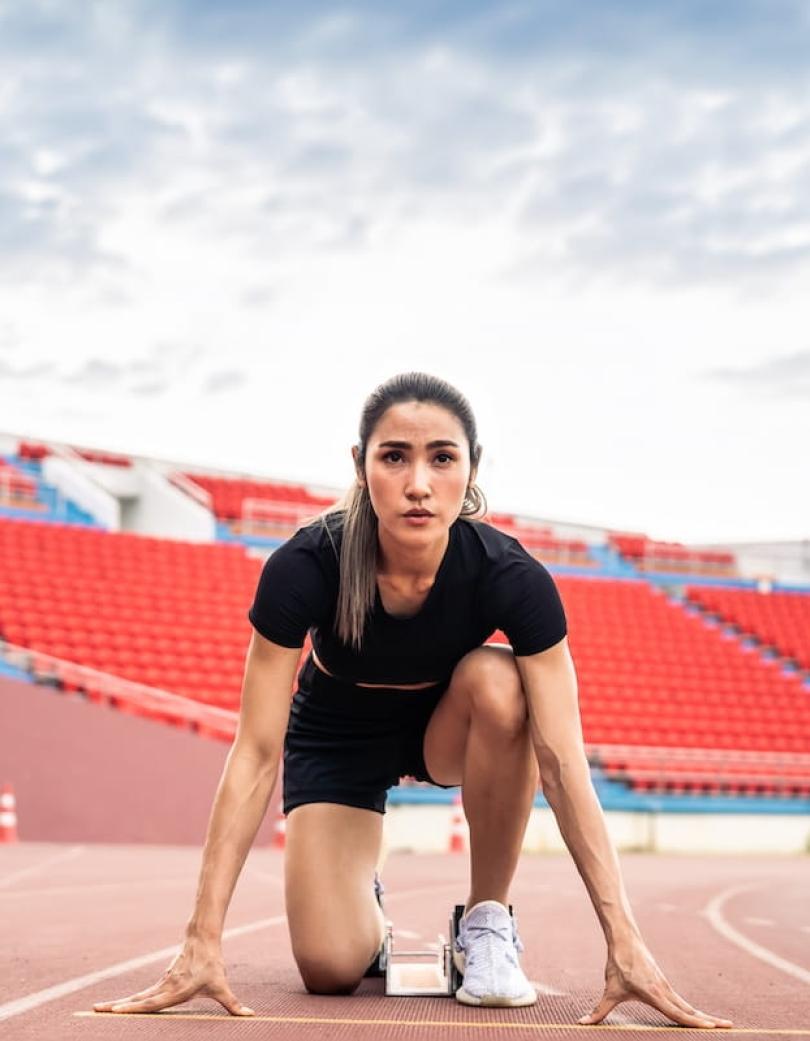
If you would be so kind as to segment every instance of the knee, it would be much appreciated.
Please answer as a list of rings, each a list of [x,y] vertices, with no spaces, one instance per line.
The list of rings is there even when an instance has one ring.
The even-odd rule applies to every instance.
[[[327,957],[309,956],[297,959],[298,968],[307,991],[313,994],[326,995],[350,995],[356,990],[363,978],[363,972],[358,972],[356,963],[337,957]]]
[[[471,717],[483,720],[488,727],[493,727],[501,734],[508,737],[516,737],[527,731],[529,721],[527,704],[520,675],[511,649],[497,646],[482,646],[466,655],[457,667],[462,673],[461,677],[468,695]]]

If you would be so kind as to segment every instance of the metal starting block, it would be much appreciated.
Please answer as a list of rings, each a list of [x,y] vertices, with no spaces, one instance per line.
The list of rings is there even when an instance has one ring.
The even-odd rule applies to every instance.
[[[463,977],[456,967],[453,958],[453,947],[459,922],[464,910],[464,905],[457,905],[449,917],[449,941],[439,934],[437,949],[400,951],[394,949],[392,924],[388,923],[384,944],[380,954],[379,967],[385,973],[385,995],[390,996],[453,996],[460,985]]]

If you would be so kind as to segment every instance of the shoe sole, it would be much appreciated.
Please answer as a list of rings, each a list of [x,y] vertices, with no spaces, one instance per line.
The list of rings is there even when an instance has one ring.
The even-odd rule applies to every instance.
[[[465,1005],[485,1007],[521,1007],[536,1004],[537,996],[533,991],[531,995],[528,994],[516,997],[511,997],[496,995],[487,995],[480,997],[470,994],[461,987],[456,992],[455,996],[457,1001]]]
[[[467,992],[462,985],[455,992],[456,1000],[463,1004],[471,1006],[498,1007],[522,1007],[535,1004],[539,998],[533,990],[531,993],[512,998],[506,996],[490,995],[478,997]],[[452,956],[455,967],[462,977],[464,976],[465,958],[463,952],[453,950]]]

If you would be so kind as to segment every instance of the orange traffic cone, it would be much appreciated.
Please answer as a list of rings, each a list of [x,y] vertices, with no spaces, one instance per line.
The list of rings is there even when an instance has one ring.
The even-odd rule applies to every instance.
[[[464,853],[466,850],[466,833],[465,822],[462,807],[462,803],[461,794],[456,794],[453,800],[453,810],[451,818],[448,852],[453,853]]]
[[[272,844],[273,848],[281,850],[285,849],[286,837],[286,819],[283,812],[279,812],[277,815],[273,833]]]
[[[7,843],[14,843],[18,841],[17,826],[16,801],[11,783],[5,782],[0,790],[0,844]]]

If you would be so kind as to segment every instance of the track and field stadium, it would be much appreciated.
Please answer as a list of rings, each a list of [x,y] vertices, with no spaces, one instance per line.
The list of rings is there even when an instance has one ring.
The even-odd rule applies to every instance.
[[[277,790],[236,887],[223,936],[230,984],[257,1015],[231,1017],[214,1000],[199,998],[160,1013],[116,1016],[93,1012],[93,1003],[146,988],[171,959],[193,898],[208,812],[238,718],[250,604],[263,561],[305,521],[335,501],[340,492],[76,446],[3,434],[0,444],[0,914],[3,941],[0,1033],[10,1038],[194,1038],[209,1033],[290,1038],[416,1038],[631,1036],[672,1029],[666,1018],[642,1003],[625,1003],[598,1026],[576,1026],[602,994],[603,941],[586,894],[541,790],[537,794],[512,895],[525,945],[523,964],[540,998],[523,1009],[468,1009],[444,997],[385,995],[381,979],[367,979],[352,998],[307,995],[294,965],[286,929],[282,880],[285,834]],[[803,544],[683,545],[626,532],[491,511],[486,522],[513,536],[551,571],[565,604],[589,764],[639,924],[672,984],[699,1007],[734,1019],[732,1032],[754,1037],[810,1037],[810,567]],[[468,835],[456,792],[404,779],[389,795],[383,877],[395,944],[439,953],[451,908],[466,896]]]

